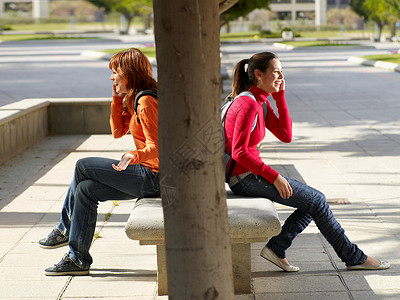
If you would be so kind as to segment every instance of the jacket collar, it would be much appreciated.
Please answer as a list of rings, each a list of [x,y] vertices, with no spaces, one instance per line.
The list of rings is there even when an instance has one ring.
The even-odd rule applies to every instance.
[[[256,96],[256,98],[257,102],[262,103],[266,101],[267,101],[267,97],[271,94],[264,91],[256,86],[253,86],[248,90]]]

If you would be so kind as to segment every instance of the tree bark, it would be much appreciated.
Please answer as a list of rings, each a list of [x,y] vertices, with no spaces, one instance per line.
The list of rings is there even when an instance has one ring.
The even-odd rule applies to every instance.
[[[231,256],[222,153],[222,140],[220,114],[221,94],[219,43],[219,0],[202,1],[194,0],[177,0],[173,1],[155,0],[154,5],[156,50],[158,75],[160,180],[164,211],[168,285],[169,299],[233,299],[233,282]]]
[[[220,14],[221,14],[230,8],[239,1],[237,0],[219,0],[219,8]]]

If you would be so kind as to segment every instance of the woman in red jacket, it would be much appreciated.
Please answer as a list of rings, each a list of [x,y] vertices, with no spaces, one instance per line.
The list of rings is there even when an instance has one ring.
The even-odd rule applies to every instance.
[[[230,188],[235,194],[248,197],[264,197],[281,204],[296,208],[285,222],[279,235],[270,239],[259,255],[273,263],[285,271],[292,272],[300,271],[298,267],[289,264],[285,254],[295,237],[305,229],[313,219],[320,231],[330,244],[349,270],[360,269],[389,269],[390,264],[365,255],[356,245],[350,242],[341,226],[334,217],[324,196],[321,192],[295,180],[283,176],[262,161],[257,146],[264,138],[267,129],[281,141],[287,143],[292,141],[292,122],[288,109],[285,97],[285,82],[280,61],[274,53],[265,52],[253,55],[250,59],[244,59],[237,64],[235,69],[231,96],[237,98],[228,110],[225,122],[225,130],[226,152],[231,153],[232,159],[236,161],[229,184]],[[276,103],[279,117],[274,112],[267,99],[270,93]],[[263,103],[267,104],[267,114],[265,120],[263,113]],[[239,95],[245,91],[251,92],[256,100],[247,95]],[[227,167],[228,171],[231,163]]]
[[[140,91],[149,89],[156,92],[157,84],[152,74],[152,67],[145,55],[138,49],[132,48],[116,54],[110,60],[109,67],[112,71],[111,79],[113,83],[113,87],[110,122],[113,136],[117,138],[124,136],[130,130],[137,150],[130,151],[124,154],[120,161],[105,158],[95,157],[80,159],[76,164],[74,177],[67,193],[61,214],[60,220],[48,237],[38,241],[41,247],[51,249],[69,245],[69,250],[58,264],[45,270],[45,274],[50,276],[65,275],[88,275],[92,259],[89,250],[94,234],[96,224],[98,203],[107,200],[120,200],[144,197],[159,197],[159,182],[158,173],[159,169],[158,150],[158,119],[157,100],[151,96],[144,96],[140,98],[137,114],[134,109],[134,98]]]

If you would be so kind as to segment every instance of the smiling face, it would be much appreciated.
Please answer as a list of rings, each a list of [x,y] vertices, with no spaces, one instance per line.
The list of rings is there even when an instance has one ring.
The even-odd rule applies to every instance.
[[[113,67],[112,72],[110,78],[113,82],[114,87],[116,92],[120,94],[124,94],[127,93],[127,85],[128,79],[122,73],[119,69],[115,70]]]
[[[284,76],[282,72],[282,68],[279,59],[275,58],[270,61],[269,66],[264,73],[257,69],[254,72],[255,76],[256,86],[268,93],[272,93],[277,92],[284,87],[284,79],[283,81]]]

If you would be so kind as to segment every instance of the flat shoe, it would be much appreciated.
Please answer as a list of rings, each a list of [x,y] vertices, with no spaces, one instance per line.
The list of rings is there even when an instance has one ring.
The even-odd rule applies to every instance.
[[[380,261],[380,264],[375,266],[367,265],[362,265],[362,264],[351,266],[347,266],[347,269],[350,270],[382,270],[390,268],[390,264],[388,262]]]
[[[261,251],[260,256],[261,256],[267,260],[274,264],[278,267],[287,272],[297,272],[300,270],[299,267],[291,265],[286,264],[282,262],[280,258],[276,256],[276,254],[269,248],[265,246]]]

